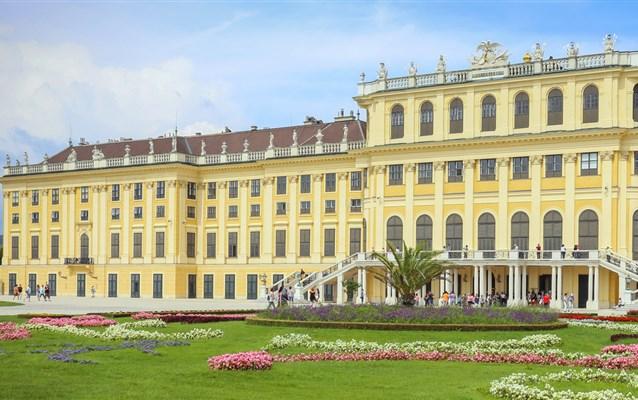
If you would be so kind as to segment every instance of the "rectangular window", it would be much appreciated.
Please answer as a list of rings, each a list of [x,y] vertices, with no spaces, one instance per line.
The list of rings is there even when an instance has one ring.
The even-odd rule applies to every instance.
[[[276,214],[279,215],[286,215],[286,202],[277,202],[276,205]]]
[[[140,232],[134,232],[133,235],[133,257],[137,258],[141,258],[142,256],[142,233]]]
[[[110,237],[111,241],[111,258],[119,258],[120,256],[120,246],[119,237],[120,237],[119,233],[112,232]]]
[[[81,189],[80,192],[81,202],[83,203],[87,203],[89,199],[89,188],[86,186],[84,186],[79,189]]]
[[[403,183],[403,165],[399,164],[395,165],[390,165],[389,168],[389,185],[402,185]]]
[[[206,257],[209,258],[215,258],[216,256],[216,233],[214,232],[209,232],[207,233],[206,242],[206,247],[207,245],[206,253]]]
[[[276,235],[276,241],[275,256],[278,257],[285,257],[286,255],[286,230],[277,230],[275,231]]]
[[[448,171],[448,182],[463,182],[463,161],[447,161]]]
[[[350,211],[353,212],[361,212],[361,199],[351,199],[351,204]]]
[[[143,215],[143,208],[140,206],[136,207],[134,207],[134,219],[142,219]]]
[[[433,182],[433,162],[426,162],[424,163],[419,163],[417,167],[418,180],[418,184],[428,184]]]
[[[59,211],[52,211],[51,220],[53,223],[59,222]]]
[[[48,275],[48,280],[50,296],[56,296],[57,294],[57,274],[53,273]]]
[[[301,228],[299,237],[300,243],[299,253],[300,257],[309,257],[310,255],[310,244],[311,230],[309,229],[302,229]]]
[[[235,299],[235,275],[233,274],[226,274],[225,277],[225,291],[224,298],[227,299]]]
[[[38,259],[39,257],[39,236],[35,235],[34,235],[32,236],[31,237],[31,259]]]
[[[77,297],[85,297],[86,285],[86,274],[84,273],[79,273],[77,274],[76,287],[76,293]]]
[[[196,234],[193,232],[187,232],[187,257],[192,258],[194,258],[196,254],[195,242],[196,240]]]
[[[81,210],[80,213],[80,220],[83,221],[88,221],[89,217],[89,211],[87,210]]]
[[[311,202],[309,201],[301,201],[300,204],[300,214],[310,214],[311,208]]]
[[[260,205],[258,204],[252,204],[251,207],[250,212],[250,216],[253,217],[259,217],[260,215]]]
[[[260,195],[260,179],[252,179],[251,182],[251,197],[259,197]]]
[[[250,257],[260,257],[260,232],[258,231],[251,231],[250,234]]]
[[[56,188],[51,190],[51,199],[52,205],[56,205],[59,204],[59,189]]]
[[[210,199],[216,199],[216,182],[208,182],[207,187],[207,198]]]
[[[165,256],[165,232],[161,232],[157,231],[155,235],[155,256],[158,258],[164,258]]]
[[[562,155],[549,155],[545,157],[545,177],[562,177]]]
[[[481,159],[480,162],[480,181],[492,181],[496,180],[496,159]]]
[[[158,205],[156,208],[156,218],[164,218],[165,216],[165,206],[161,205]]]
[[[120,185],[118,184],[113,184],[111,187],[112,201],[119,201],[120,199]]]
[[[234,180],[236,181],[229,181],[228,186],[228,194],[229,198],[237,198],[238,196],[238,181]]]
[[[164,199],[165,197],[165,181],[159,181],[157,182],[156,183],[156,198],[159,199]]]
[[[114,298],[117,297],[117,274],[113,273],[109,273],[108,276],[108,297]]]
[[[286,194],[287,188],[287,180],[286,176],[278,176],[276,179],[276,194],[278,195],[282,195]]]
[[[637,175],[638,175],[638,151],[635,151],[634,154],[634,174]],[[638,98],[638,96],[635,97]]]
[[[134,186],[134,200],[142,200],[143,196],[143,188],[142,183],[135,183]]]
[[[231,218],[237,218],[238,214],[238,206],[234,205],[230,205],[228,209],[228,217]]]
[[[362,186],[361,176],[361,172],[359,171],[354,171],[350,173],[350,190],[353,191],[360,191]]]
[[[196,198],[197,190],[197,186],[195,182],[187,182],[187,198],[193,200],[197,199]]]
[[[513,157],[513,179],[529,179],[529,157]]]
[[[326,173],[325,176],[325,192],[335,192],[336,190],[336,173]]]
[[[13,213],[12,216],[12,224],[19,224],[19,214],[17,213]]]
[[[50,255],[51,259],[58,259],[59,257],[59,235],[51,235],[51,248]]]
[[[153,298],[162,298],[163,296],[163,274],[161,274],[155,273],[157,274],[153,274]]]
[[[134,273],[135,274],[131,274],[131,298],[139,298],[140,296],[140,274]]]
[[[211,219],[215,219],[216,217],[216,207],[214,206],[211,206],[207,207],[207,218]]]
[[[31,195],[31,201],[33,206],[39,205],[39,190],[32,190]],[[87,196],[88,198],[88,194],[87,192]],[[88,188],[87,189],[88,191]]]
[[[111,210],[111,214],[112,220],[119,220],[120,218],[120,209],[118,208],[112,208]]]
[[[11,193],[12,197],[12,206],[18,206],[19,204],[19,192],[15,191]]]
[[[335,256],[335,229],[325,229],[324,232],[324,256],[328,256],[330,257]]]
[[[350,228],[350,241],[349,245],[350,249],[350,253],[348,254],[352,255],[357,253],[361,251],[361,228]]]
[[[196,208],[193,206],[188,206],[187,209],[187,218],[195,218],[196,212]]]
[[[325,213],[327,214],[336,212],[336,201],[334,200],[325,200]]]
[[[300,193],[310,193],[311,191],[311,176],[309,175],[301,175],[300,180]]]
[[[203,277],[203,295],[205,299],[213,299],[214,291],[214,275],[212,274],[204,274]]]
[[[275,286],[284,279],[284,275],[282,274],[272,274],[272,285]]]
[[[247,277],[247,299],[249,300],[253,300],[257,299],[258,295],[258,275],[256,274],[248,274]]]
[[[228,250],[227,257],[230,258],[235,258],[237,257],[238,247],[238,236],[237,232],[228,232]]]
[[[581,175],[585,176],[598,175],[598,152],[592,152],[590,153],[581,153]]]
[[[39,223],[39,212],[33,212],[32,215],[32,223]]]
[[[11,239],[11,258],[15,260],[20,258],[19,257],[19,237],[17,236],[12,236]]]

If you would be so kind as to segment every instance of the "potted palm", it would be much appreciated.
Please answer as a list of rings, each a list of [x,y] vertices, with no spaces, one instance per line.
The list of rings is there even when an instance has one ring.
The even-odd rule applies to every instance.
[[[357,290],[360,286],[360,284],[353,279],[352,278],[350,279],[344,280],[343,285],[344,291],[346,292],[347,296],[347,302],[354,302],[354,295]]]

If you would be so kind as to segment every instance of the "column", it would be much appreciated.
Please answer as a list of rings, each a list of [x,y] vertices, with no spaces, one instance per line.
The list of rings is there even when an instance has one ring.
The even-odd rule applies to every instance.
[[[521,284],[520,275],[520,266],[515,264],[514,269],[514,300],[513,300],[515,305],[519,305],[520,304],[521,294],[521,287],[520,282]]]
[[[481,297],[485,296],[486,294],[486,284],[485,280],[486,276],[485,266],[481,265],[479,268],[479,293]]]
[[[522,275],[521,280],[522,278],[522,283],[521,288],[522,286],[523,305],[527,305],[528,280],[527,277],[527,265],[523,265],[522,270]]]
[[[408,246],[416,246],[415,231],[414,204],[414,188],[415,180],[414,176],[415,168],[415,163],[408,163],[405,167],[405,215],[405,219],[403,225],[403,236],[404,240]]]
[[[565,214],[563,217],[563,238],[564,242],[568,248],[572,247],[575,242],[574,224],[575,226],[574,217],[575,189],[576,166],[577,154],[572,153],[564,155],[565,163],[565,197],[564,201],[565,209]]]
[[[313,185],[312,190],[313,199],[312,202],[313,223],[312,227],[311,252],[311,259],[313,263],[321,263],[321,198],[323,174],[317,174],[312,176]]]
[[[343,304],[343,296],[344,292],[343,285],[343,276],[344,275],[340,274],[337,277],[337,304]]]
[[[375,221],[375,226],[376,250],[387,249],[387,245],[385,241],[386,236],[384,230],[385,230],[384,215],[384,200],[385,178],[385,173],[386,167],[383,165],[374,167],[375,173],[375,184],[377,203]]]
[[[48,225],[50,220],[49,209],[48,210],[49,202],[49,189],[44,189],[40,191],[41,195],[41,199],[42,211],[40,218],[40,222],[42,227],[39,239],[39,244],[40,248],[39,255],[40,264],[47,264],[49,257],[50,253],[49,248],[49,232]],[[10,250],[7,247],[4,251]],[[6,222],[8,225],[8,220],[5,220]]]
[[[248,192],[249,180],[244,179],[239,181],[239,212],[240,224],[238,238],[238,262],[247,264],[249,244],[248,223],[248,215],[249,211],[248,200],[249,195]]]
[[[27,212],[28,208],[29,196],[29,191],[25,190],[21,192],[20,207],[20,228],[19,251],[19,260],[21,265],[26,265],[31,255],[27,253],[28,245],[30,241],[30,236],[28,233],[28,221],[30,221],[31,215]],[[8,225],[10,221],[3,222]]]
[[[205,199],[207,195],[206,190],[208,184],[201,182],[197,184],[197,196],[196,194],[197,201],[196,212],[197,222],[196,245],[196,263],[199,265],[203,265],[206,257],[206,235],[205,224],[207,217],[206,203]],[[260,290],[262,297],[264,292]]]
[[[273,227],[273,204],[272,199],[274,177],[266,177],[262,179],[263,193],[263,205],[262,209],[263,215],[263,222],[264,222],[261,235],[263,238],[262,252],[261,257],[264,263],[272,263],[273,249],[273,236],[274,232]],[[224,220],[220,220],[220,231],[224,230],[222,224]],[[314,234],[311,243],[314,249],[315,242]],[[222,244],[222,251],[225,251]],[[221,202],[219,206],[224,206]],[[312,189],[316,191],[316,187]],[[219,214],[223,214],[223,210],[222,212]]]
[[[359,287],[356,293],[357,298],[355,299],[355,303],[360,304],[362,304],[361,297],[362,292],[363,288],[363,281],[362,270],[361,268],[357,268],[357,282],[359,285]]]
[[[362,287],[364,296],[363,297],[363,303],[366,303],[367,301],[368,296],[367,287],[367,272],[365,268],[362,268]]]
[[[69,250],[69,242],[67,230],[67,224],[69,223],[68,212],[68,205],[69,201],[68,188],[60,188],[60,223],[61,227],[60,236],[60,257],[62,261],[67,257],[71,257]],[[6,249],[10,249],[10,243],[5,247],[5,254],[8,254]],[[6,241],[6,236],[10,236],[5,234],[5,239]],[[4,210],[8,210],[7,206]],[[6,218],[5,221],[9,221]]]
[[[539,155],[535,155],[530,158],[531,164],[531,212],[529,216],[529,249],[534,250],[537,244],[542,244],[542,223],[543,217],[541,209],[541,190],[542,170],[543,156]],[[534,258],[536,255],[534,251]]]
[[[443,187],[445,180],[445,162],[441,161],[436,161],[433,166],[434,170],[434,201],[433,236],[433,250],[439,251],[446,245],[445,240],[445,230],[443,216]]]
[[[487,292],[485,293],[490,294],[492,293],[492,270],[491,268],[487,268]]]
[[[347,182],[348,172],[342,172],[337,174],[338,181],[337,194],[337,207],[338,221],[336,241],[336,252],[335,254],[338,260],[343,260],[346,256],[346,247],[347,239],[346,229],[347,223],[346,219],[348,207],[346,193],[347,195]]]
[[[586,307],[589,308],[593,308],[594,294],[594,267],[590,266],[589,269],[589,274],[587,277],[587,303]]]
[[[108,224],[110,213],[110,209],[107,208],[107,201],[108,185],[101,185],[99,193],[99,214],[100,222],[102,239],[98,245],[98,263],[105,264],[107,259],[107,249],[110,242],[110,236],[108,228]]]
[[[563,291],[562,282],[562,275],[563,271],[562,270],[563,266],[558,266],[557,269],[557,284],[556,282],[557,298],[556,307],[559,308],[563,307],[562,300]]]
[[[474,284],[472,292],[476,295],[478,295],[479,291],[479,268],[478,266],[474,266],[473,281]]]
[[[168,190],[168,198],[166,214],[167,216],[167,230],[166,234],[167,250],[166,259],[167,263],[175,263],[176,259],[177,239],[175,234],[176,228],[180,223],[177,212],[177,196],[176,181],[172,180],[167,182]],[[122,254],[122,262],[128,261],[127,257],[128,253],[128,219],[129,213],[128,209],[129,199],[129,192],[130,184],[126,184],[122,186],[124,190],[123,195],[123,204],[125,208],[122,213],[125,219],[123,222],[123,234],[121,243],[124,245],[123,248],[127,255]]]
[[[459,295],[459,288],[457,287],[458,283],[458,279],[459,273],[458,269],[455,268],[453,271],[453,276],[452,289],[457,296]]]
[[[612,208],[613,187],[612,176],[614,152],[612,151],[606,151],[599,153],[602,161],[602,186],[601,190],[602,194],[602,214],[600,221],[599,248],[603,249],[612,245]],[[625,232],[619,230],[620,236],[624,236]]]
[[[477,249],[473,242],[474,234],[474,219],[473,215],[474,205],[473,191],[474,175],[474,170],[476,161],[472,159],[473,160],[465,160],[463,164],[464,166],[464,205],[463,228],[463,238],[465,242],[461,245],[469,244],[471,249]]]
[[[627,204],[627,177],[628,161],[630,153],[627,151],[620,151],[618,179],[618,214],[617,218],[618,228],[618,237],[617,250],[620,255],[631,255],[628,251],[627,240],[629,230],[627,224],[628,220],[627,213],[628,215]],[[624,290],[619,293],[624,293]]]
[[[556,281],[557,272],[557,268],[556,266],[552,266],[551,283],[551,303],[555,304],[557,300],[557,295],[556,291],[557,285],[556,287],[557,279]]]
[[[144,209],[143,213],[144,221],[143,244],[143,251],[144,263],[148,264],[152,262],[153,252],[153,242],[154,238],[153,223],[154,209],[153,211],[154,181],[145,182],[144,204]],[[201,216],[197,219],[201,221]]]
[[[298,205],[297,196],[298,176],[295,175],[288,178],[289,184],[288,190],[289,206],[289,217],[287,250],[288,262],[292,264],[296,263],[296,257],[298,247],[297,242],[298,227],[297,226],[297,216],[298,212],[297,209]]]
[[[598,309],[599,305],[599,294],[600,284],[599,286],[600,278],[600,268],[597,264],[594,268],[594,283],[593,298],[593,302],[592,307],[596,309]],[[611,299],[612,303],[613,302],[617,299]]]
[[[3,193],[3,219],[4,223],[3,248],[3,257],[0,261],[4,265],[8,265],[11,258],[11,249],[10,236],[8,227],[10,222],[10,218],[9,209],[11,202],[10,197],[12,193],[6,190]],[[7,293],[12,293],[13,288],[8,288]]]
[[[510,248],[507,231],[509,222],[508,213],[508,184],[510,176],[509,173],[509,168],[510,158],[501,158],[497,160],[498,168],[498,215],[496,219],[496,249],[508,249]]]
[[[445,272],[444,270],[440,276],[439,274],[439,297],[442,297],[443,293],[445,290]]]
[[[510,265],[509,267],[508,280],[508,305],[513,305],[514,297],[514,266]]]

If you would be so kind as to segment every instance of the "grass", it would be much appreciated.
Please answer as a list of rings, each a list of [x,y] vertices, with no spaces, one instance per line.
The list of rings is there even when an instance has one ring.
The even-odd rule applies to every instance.
[[[0,307],[5,307],[16,306],[25,305],[22,303],[7,301],[0,301]]]
[[[254,398],[265,399],[296,398],[309,395],[316,399],[373,399],[389,397],[420,399],[491,399],[488,390],[491,381],[513,372],[544,373],[562,368],[539,365],[503,365],[444,362],[392,361],[338,363],[334,362],[275,364],[271,371],[250,372],[210,371],[207,366],[208,357],[215,354],[260,349],[276,334],[307,333],[317,339],[330,340],[351,338],[384,342],[425,340],[464,341],[479,339],[495,339],[520,338],[529,334],[524,332],[392,332],[357,330],[284,328],[247,325],[244,321],[210,324],[171,324],[162,332],[184,330],[196,327],[214,327],[224,330],[224,338],[192,342],[189,347],[157,348],[159,355],[144,354],[136,350],[120,350],[79,354],[75,358],[95,360],[95,365],[66,364],[47,360],[46,354],[34,354],[29,351],[42,348],[56,349],[63,344],[114,344],[109,342],[39,331],[29,340],[13,342],[0,342],[0,393],[2,398],[18,398],[24,396],[25,390],[31,393],[46,393],[47,399],[67,398],[82,399],[148,398],[157,399],[191,398],[240,399]],[[550,332],[562,337],[562,350],[596,353],[609,343],[610,331],[573,327]],[[573,390],[598,389],[601,385],[582,382],[569,383]],[[0,321],[25,321],[14,317],[1,317]]]

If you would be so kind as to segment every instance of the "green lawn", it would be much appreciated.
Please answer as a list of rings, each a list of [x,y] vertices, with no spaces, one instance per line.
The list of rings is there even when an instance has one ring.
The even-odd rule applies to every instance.
[[[488,392],[490,381],[516,371],[539,373],[560,370],[560,367],[407,361],[357,362],[331,362],[276,364],[271,371],[248,372],[209,371],[206,358],[215,354],[259,349],[275,335],[294,332],[311,334],[314,338],[328,340],[357,338],[382,342],[425,340],[464,341],[479,339],[496,339],[519,338],[535,332],[391,332],[355,330],[282,328],[246,325],[243,321],[226,323],[189,325],[171,324],[161,332],[187,330],[195,326],[221,328],[225,333],[223,338],[194,341],[187,347],[163,347],[156,350],[161,354],[154,356],[135,350],[119,350],[79,354],[75,358],[95,360],[99,364],[85,365],[48,361],[46,354],[30,353],[37,349],[56,349],[63,344],[113,344],[115,343],[39,331],[29,340],[13,342],[0,342],[0,398],[21,398],[26,393],[40,393],[48,399],[65,398],[115,399],[128,398],[161,399],[272,399],[309,397],[313,399],[377,399],[381,398],[440,399],[490,399]],[[562,350],[597,353],[602,346],[609,345],[610,331],[581,328],[570,328],[551,332],[563,337]],[[570,383],[569,387],[576,389],[598,389],[611,386],[602,384]],[[3,317],[0,321],[19,320],[13,317]]]
[[[16,306],[23,305],[23,303],[14,302],[8,301],[0,301],[0,307]]]

